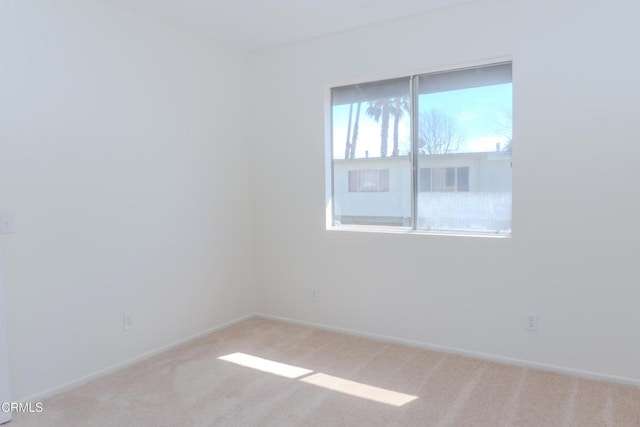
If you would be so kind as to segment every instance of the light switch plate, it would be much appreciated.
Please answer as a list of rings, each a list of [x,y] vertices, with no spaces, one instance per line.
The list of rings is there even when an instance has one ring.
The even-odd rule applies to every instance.
[[[11,234],[16,233],[15,216],[12,212],[1,211],[0,214],[0,234]]]

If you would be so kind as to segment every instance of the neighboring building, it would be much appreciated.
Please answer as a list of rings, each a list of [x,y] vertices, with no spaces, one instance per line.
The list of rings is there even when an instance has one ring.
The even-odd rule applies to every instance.
[[[418,227],[423,229],[440,228],[467,230],[481,229],[506,231],[510,227],[511,209],[511,152],[493,152],[449,154],[443,155],[420,155],[418,174]],[[408,156],[380,158],[335,159],[333,165],[334,221],[343,224],[395,225],[408,225],[411,217],[411,162]]]

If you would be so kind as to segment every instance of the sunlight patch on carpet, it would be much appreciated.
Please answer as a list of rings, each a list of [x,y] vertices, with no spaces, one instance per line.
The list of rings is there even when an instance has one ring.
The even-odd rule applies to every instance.
[[[297,379],[305,383],[325,388],[334,391],[398,407],[402,406],[418,398],[417,396],[410,395],[341,378],[321,373],[317,373],[310,375],[315,371],[307,369],[246,354],[237,352],[227,355],[218,357],[218,359],[236,364],[242,366],[292,379]]]
[[[218,359],[237,364],[246,367],[252,368],[261,371],[292,379],[298,378],[313,372],[314,371],[278,362],[238,352],[220,357]]]
[[[418,398],[417,396],[410,395],[385,389],[321,373],[318,373],[301,379],[300,381],[354,396],[371,400],[382,403],[399,407],[404,405]]]

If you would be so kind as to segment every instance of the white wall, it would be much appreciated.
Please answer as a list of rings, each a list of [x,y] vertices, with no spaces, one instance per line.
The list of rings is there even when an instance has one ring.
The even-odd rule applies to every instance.
[[[250,68],[257,70],[250,95],[258,100],[271,100],[275,107],[254,103],[252,135],[255,248],[259,311],[271,315],[576,370],[640,382],[640,341],[634,328],[639,324],[640,229],[636,224],[640,214],[638,199],[640,144],[640,98],[637,18],[640,4],[628,1],[519,1],[481,0],[463,6],[257,53]],[[328,87],[457,65],[503,55],[514,56],[513,238],[501,239],[326,231],[325,226],[325,110]],[[523,331],[527,311],[539,314],[539,332]],[[311,303],[311,288],[317,288],[319,302]]]
[[[248,174],[244,108],[245,58],[94,0],[2,0],[0,10],[0,209],[16,212],[18,234],[1,237],[5,255],[5,286],[13,399],[22,399],[253,312],[254,306]],[[134,329],[125,333],[121,322],[124,313],[133,315]]]
[[[11,397],[10,380],[8,357],[8,349],[7,336],[6,321],[5,317],[6,309],[4,298],[3,269],[2,252],[2,247],[0,244],[0,402],[9,402]],[[4,423],[11,420],[12,416],[11,412],[5,412],[0,410],[0,424]]]

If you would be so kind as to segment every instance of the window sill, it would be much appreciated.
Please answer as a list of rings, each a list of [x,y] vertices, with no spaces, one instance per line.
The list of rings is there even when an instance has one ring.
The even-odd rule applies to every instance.
[[[372,226],[344,225],[342,226],[333,226],[327,227],[328,231],[358,232],[375,233],[398,234],[423,235],[432,236],[476,237],[495,238],[502,239],[512,237],[512,233],[502,232],[459,231],[437,230],[415,230],[409,227],[385,226]]]

